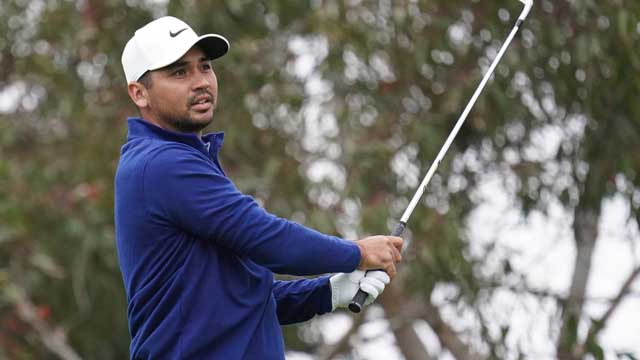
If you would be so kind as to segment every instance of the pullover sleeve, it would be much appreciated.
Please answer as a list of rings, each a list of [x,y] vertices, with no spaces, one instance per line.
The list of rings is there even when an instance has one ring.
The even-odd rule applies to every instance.
[[[320,315],[332,311],[331,298],[331,290],[329,281],[329,277],[319,277],[321,278],[286,281],[275,280],[273,286],[273,292],[277,305],[277,314],[280,325],[286,325],[307,321],[316,315]]]
[[[151,216],[160,226],[177,227],[186,232],[232,250],[240,256],[245,256],[277,273],[296,275],[313,275],[336,272],[352,272],[360,262],[360,251],[353,242],[327,235],[275,216],[266,212],[250,197],[242,194],[211,159],[185,145],[173,144],[165,147],[148,160],[143,175],[143,183],[145,203]]]

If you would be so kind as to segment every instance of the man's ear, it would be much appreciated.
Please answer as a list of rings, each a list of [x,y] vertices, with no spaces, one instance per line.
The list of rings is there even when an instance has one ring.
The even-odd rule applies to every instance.
[[[148,106],[149,102],[148,98],[149,96],[148,92],[145,86],[138,82],[133,82],[128,84],[128,93],[133,102],[137,105],[138,108],[144,108]]]

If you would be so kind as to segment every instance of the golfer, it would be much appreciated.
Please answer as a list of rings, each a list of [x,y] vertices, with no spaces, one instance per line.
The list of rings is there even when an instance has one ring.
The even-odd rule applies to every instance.
[[[395,274],[403,240],[397,237],[373,236],[355,242],[324,234],[269,214],[250,197],[242,194],[224,172],[218,158],[223,140],[223,133],[202,134],[202,130],[212,122],[218,98],[218,84],[211,62],[228,52],[229,43],[223,36],[213,34],[198,36],[189,25],[173,17],[162,17],[137,30],[124,48],[122,62],[128,86],[128,94],[139,110],[140,117],[128,118],[128,138],[123,146],[115,180],[115,217],[117,250],[128,302],[128,317],[131,340],[130,355],[132,359],[284,359],[284,346],[280,325],[300,322],[347,305],[359,288],[368,293],[367,305],[376,298]],[[274,280],[274,273],[297,275],[338,274],[291,281]],[[370,273],[365,278],[363,270],[383,269]]]

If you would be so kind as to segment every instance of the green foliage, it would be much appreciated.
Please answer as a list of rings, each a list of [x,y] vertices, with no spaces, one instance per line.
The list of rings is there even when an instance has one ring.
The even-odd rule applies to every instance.
[[[633,360],[637,360],[638,358],[635,354],[628,352],[618,352],[617,351],[616,356],[618,359]]]

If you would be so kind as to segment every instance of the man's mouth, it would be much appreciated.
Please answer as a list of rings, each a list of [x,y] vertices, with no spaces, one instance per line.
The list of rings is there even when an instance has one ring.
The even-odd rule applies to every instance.
[[[197,97],[196,97],[192,103],[191,104],[192,109],[199,112],[203,112],[207,111],[211,108],[213,104],[212,100],[212,96],[208,95],[202,95]]]

